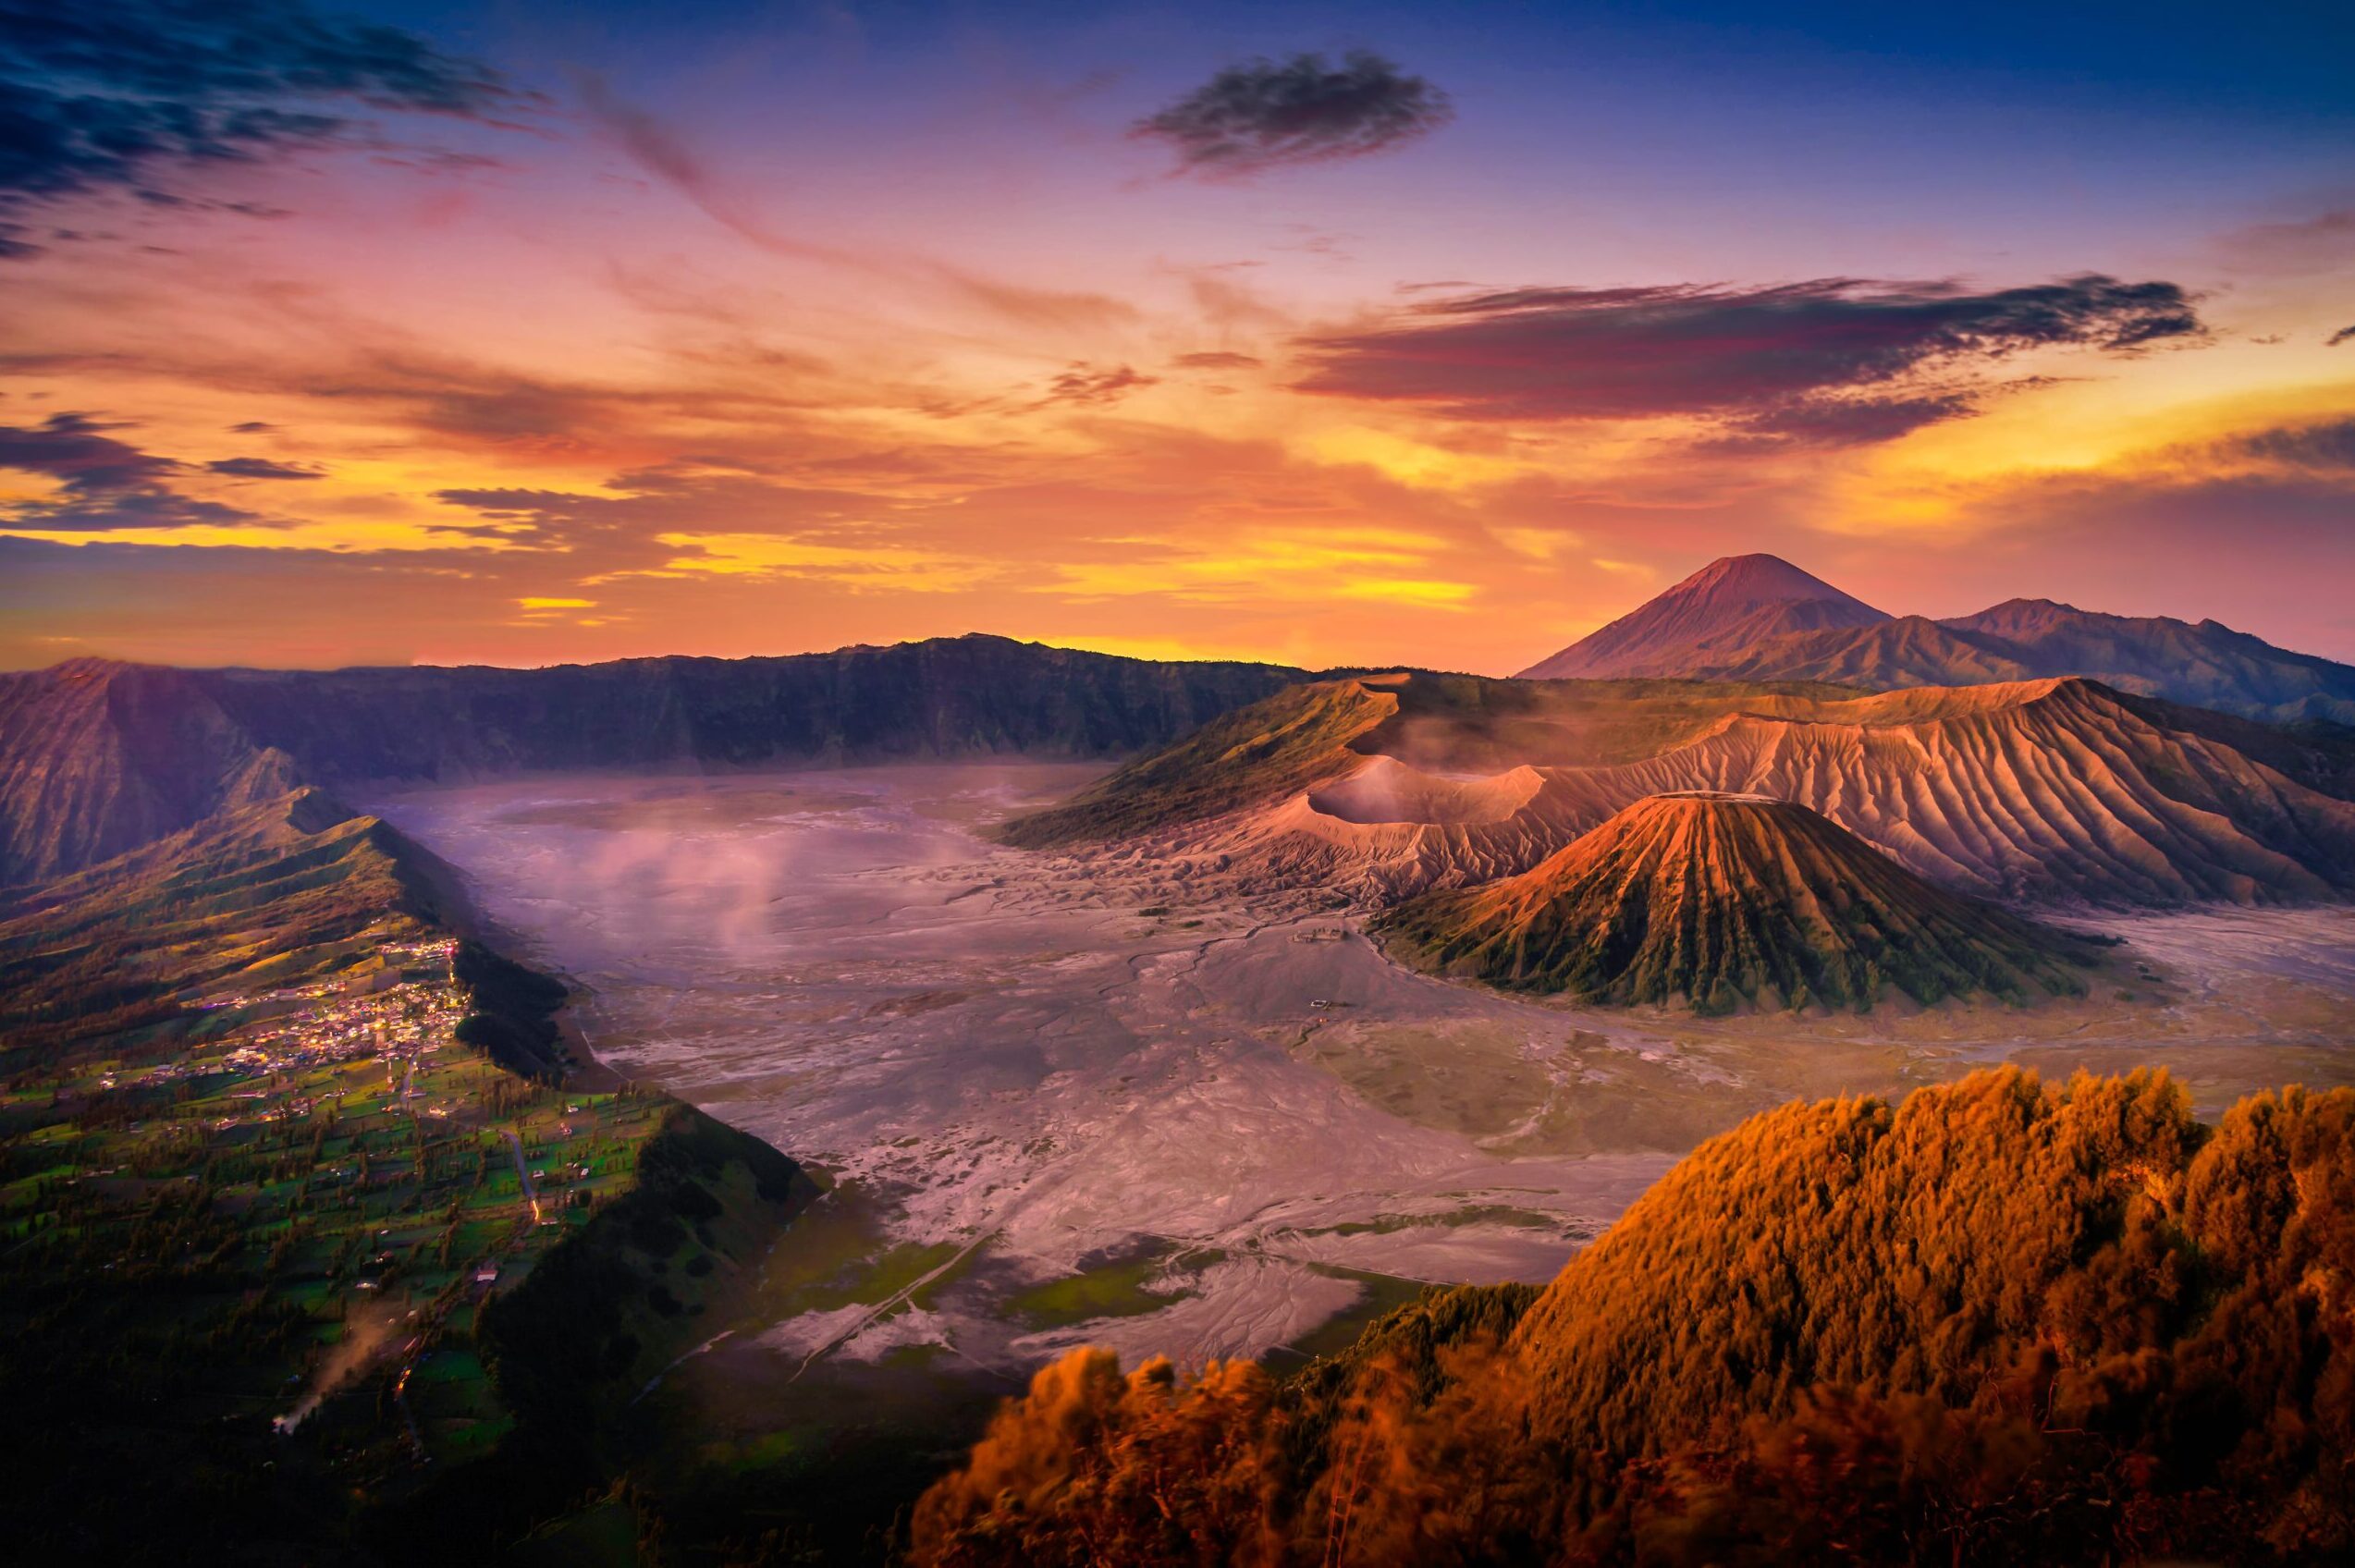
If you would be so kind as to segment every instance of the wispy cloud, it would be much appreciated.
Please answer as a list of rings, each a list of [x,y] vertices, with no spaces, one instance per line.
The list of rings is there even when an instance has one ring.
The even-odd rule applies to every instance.
[[[688,199],[712,219],[747,241],[772,253],[833,263],[851,260],[841,249],[785,234],[720,180],[682,135],[663,120],[619,95],[601,76],[583,72],[576,77],[576,89],[591,122],[642,168]]]
[[[236,457],[211,461],[204,465],[208,472],[227,477],[246,479],[308,481],[325,477],[324,470],[252,457]]]
[[[1220,371],[1257,369],[1265,362],[1251,354],[1229,351],[1201,351],[1180,355],[1172,362],[1181,369]]]
[[[2320,274],[2346,269],[2355,256],[2355,207],[2340,207],[2300,219],[2250,225],[2219,237],[2214,245],[2226,263],[2237,272],[2279,276]]]
[[[1127,364],[1099,370],[1085,363],[1076,363],[1051,378],[1046,397],[1039,400],[1039,406],[1064,403],[1101,406],[1121,400],[1131,393],[1158,384],[1159,378],[1138,373]]]
[[[949,294],[979,305],[1010,321],[1043,330],[1094,330],[1135,321],[1140,312],[1131,303],[1098,292],[1043,288],[987,277],[951,263],[921,256],[897,255],[821,242],[785,231],[742,191],[721,178],[674,126],[620,97],[599,76],[582,74],[577,86],[591,120],[642,169],[672,189],[736,237],[770,254],[850,270],[923,291]]]

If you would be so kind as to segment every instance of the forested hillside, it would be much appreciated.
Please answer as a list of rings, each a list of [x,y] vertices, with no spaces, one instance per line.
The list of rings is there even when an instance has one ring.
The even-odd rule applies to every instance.
[[[1523,1310],[1510,1292],[1464,1292],[1380,1327],[1355,1363],[1282,1385],[1254,1365],[1218,1365],[1186,1377],[1158,1362],[1124,1376],[1104,1353],[1079,1353],[1046,1371],[918,1510],[915,1557],[925,1564],[1569,1562],[1682,1564],[1863,1560],[1929,1564],[2191,1559],[2244,1562],[2345,1561],[2355,1529],[2355,1092],[2263,1094],[2206,1127],[2164,1072],[2052,1084],[2006,1068],[1908,1096],[1790,1104],[1701,1145]]]

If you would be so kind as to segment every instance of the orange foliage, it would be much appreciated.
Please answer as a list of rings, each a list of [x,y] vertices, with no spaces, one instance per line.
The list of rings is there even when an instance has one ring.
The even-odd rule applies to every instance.
[[[1200,1376],[1182,1382],[1167,1359],[1154,1360],[1123,1377],[1111,1352],[1082,1349],[1038,1371],[1025,1397],[1007,1403],[962,1470],[936,1484],[919,1502],[913,1525],[916,1557],[946,1568],[977,1568],[984,1564],[1062,1564],[1209,1565],[1268,1560],[1265,1525],[1270,1503],[1269,1446],[1276,1438],[1272,1382],[1251,1363],[1211,1364]]]
[[[918,1562],[1385,1564],[1407,1562],[1760,1563],[1813,1559],[1948,1563],[2196,1555],[2341,1562],[2355,1554],[2355,1090],[2258,1096],[2208,1129],[2164,1073],[2052,1085],[2008,1069],[1917,1092],[1899,1106],[1850,1098],[1770,1111],[1694,1151],[1538,1298],[1459,1289],[1384,1321],[1337,1378],[1330,1366],[1283,1387],[1233,1364],[1184,1381],[1157,1362],[1124,1378],[1109,1353],[1084,1353],[1048,1369],[918,1513]]]

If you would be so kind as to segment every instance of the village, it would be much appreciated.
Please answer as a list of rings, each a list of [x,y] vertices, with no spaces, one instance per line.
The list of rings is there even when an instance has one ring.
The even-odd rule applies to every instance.
[[[662,1101],[631,1093],[567,1092],[514,1076],[459,1038],[474,999],[453,972],[457,941],[438,935],[361,949],[328,976],[266,989],[226,989],[180,998],[199,1037],[168,1050],[125,1038],[97,1057],[18,1081],[8,1105],[46,1124],[26,1134],[0,1186],[0,1286],[19,1271],[108,1281],[138,1321],[133,1334],[227,1333],[251,1375],[232,1407],[323,1444],[345,1464],[372,1475],[481,1452],[507,1425],[472,1346],[475,1313],[632,1180],[639,1146],[659,1122]],[[390,1396],[391,1425],[374,1419],[375,1397],[337,1398],[380,1384]]]

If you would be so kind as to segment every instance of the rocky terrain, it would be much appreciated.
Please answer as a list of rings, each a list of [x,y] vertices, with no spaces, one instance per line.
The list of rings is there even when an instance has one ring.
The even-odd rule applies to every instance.
[[[85,867],[226,812],[267,802],[291,789],[296,770],[289,757],[257,744],[205,692],[198,676],[172,669],[79,659],[39,672],[0,675],[0,885],[33,882]]]
[[[1654,619],[1649,646],[1710,657],[1811,636],[1881,637],[1884,653],[1815,667],[1846,680],[1497,679],[1392,669],[1319,679],[1275,667],[1159,665],[975,638],[770,661],[650,660],[556,670],[178,671],[84,661],[0,681],[0,1016],[19,1109],[200,1170],[261,1097],[352,1083],[423,1143],[350,1173],[276,1121],[263,1184],[429,1178],[516,1183],[516,1220],[540,1232],[534,1182],[611,1158],[605,1072],[656,1084],[793,1154],[831,1187],[774,1245],[708,1211],[762,1198],[743,1170],[671,1193],[697,1239],[679,1267],[644,1203],[617,1204],[604,1240],[533,1293],[568,1346],[509,1462],[445,1472],[498,1517],[557,1515],[535,1446],[576,1420],[542,1397],[598,1370],[597,1409],[661,1490],[725,1522],[816,1506],[868,1484],[862,1519],[889,1517],[1019,1376],[1073,1347],[1295,1362],[1331,1351],[1425,1283],[1543,1281],[1693,1145],[1791,1096],[1899,1092],[1999,1061],[2060,1073],[2166,1063],[2205,1115],[2269,1082],[2346,1083],[2355,768],[2326,721],[2281,726],[2068,678],[1982,680],[2029,664],[1986,659],[1969,683],[1862,692],[1901,658],[1933,669],[1944,637],[1837,597],[1757,601],[1790,574],[1749,562],[1691,614]],[[459,1162],[397,1041],[366,1035],[430,937],[465,1018],[404,1014],[486,1099]],[[464,1393],[424,1440],[476,1442],[502,1372],[451,1357]],[[504,945],[574,983],[572,1017],[550,1018],[565,989],[448,934],[463,889]],[[24,1216],[46,1213],[54,1150],[10,1143]],[[360,1054],[273,1067],[264,1046],[291,1027]],[[166,1148],[141,1120],[188,1082],[190,1136]],[[1527,1295],[1505,1290],[1441,1316],[1507,1331]],[[362,1390],[398,1457],[400,1365]],[[552,1148],[545,1164],[490,1130],[519,1106]],[[649,1098],[625,1096],[630,1137],[660,1151]],[[257,1056],[259,1078],[218,1081],[207,1062]],[[375,1255],[323,1260],[357,1292]],[[566,1458],[575,1480],[609,1469],[605,1451]],[[604,1066],[557,1087],[588,1040]],[[421,1219],[402,1256],[435,1256]],[[119,1163],[92,1142],[76,1170]]]
[[[1106,780],[1086,797],[1087,811],[1112,840],[1138,822],[1120,853],[1179,859],[1204,875],[1337,888],[1378,902],[1526,872],[1634,801],[1663,792],[1703,790],[1797,801],[1891,853],[1917,874],[1960,891],[2033,901],[2120,906],[2328,900],[2355,888],[2355,804],[2305,786],[2200,729],[2174,727],[2175,712],[2078,679],[1844,696],[1808,688],[1691,685],[1673,706],[1639,687],[1621,697],[1615,727],[1552,726],[1518,712],[1509,731],[1429,678],[1415,676],[1374,687],[1356,680],[1306,686],[1280,697],[1288,735],[1321,737],[1318,757],[1266,767],[1246,750],[1221,752],[1222,785],[1215,798],[1170,789],[1169,775],[1198,761],[1191,753],[1145,760]],[[1479,779],[1413,768],[1379,749],[1412,738],[1424,755],[1447,733],[1476,733],[1488,758],[1518,764]],[[1087,826],[1067,809],[1010,825],[1012,842],[1071,841]],[[1224,721],[1241,735],[1270,721],[1256,708]],[[1423,715],[1414,728],[1396,722],[1411,707]],[[1214,814],[1184,819],[1188,802]]]
[[[1433,969],[1516,989],[1565,993],[1604,1004],[1685,1002],[1704,1012],[1725,1013],[1745,1006],[1869,1008],[1891,989],[1922,1003],[1983,994],[2012,1001],[2082,993],[2093,953],[2077,938],[1938,888],[1807,807],[1764,797],[1691,791],[1645,797],[1525,874],[1476,887],[1426,894],[1388,913],[1378,925],[1393,949]]]

